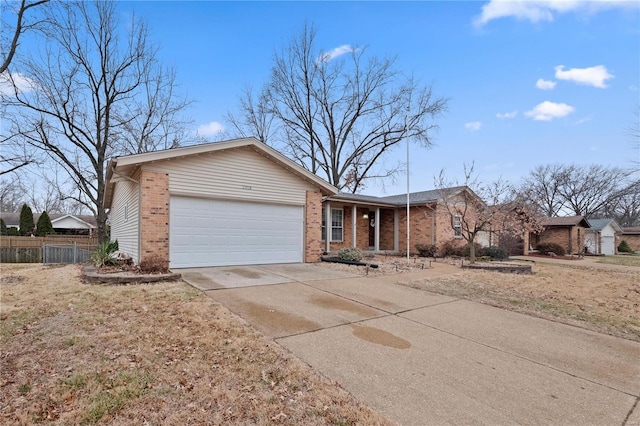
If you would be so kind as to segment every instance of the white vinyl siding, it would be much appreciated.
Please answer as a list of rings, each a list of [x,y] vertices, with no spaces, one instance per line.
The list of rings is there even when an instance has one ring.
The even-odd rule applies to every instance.
[[[239,148],[226,151],[221,151],[162,161],[142,166],[147,169],[169,173],[169,190],[172,195],[193,196],[206,198],[229,199],[298,205],[306,205],[306,191],[315,189],[313,185],[287,169],[249,148]]]
[[[303,258],[303,207],[227,200],[217,200],[172,196],[170,203],[170,267],[175,268],[240,265],[279,263],[300,263]]]
[[[135,263],[139,263],[139,185],[128,180],[121,180],[115,186],[114,193],[110,211],[111,241],[118,240],[119,246],[119,250],[131,256]]]

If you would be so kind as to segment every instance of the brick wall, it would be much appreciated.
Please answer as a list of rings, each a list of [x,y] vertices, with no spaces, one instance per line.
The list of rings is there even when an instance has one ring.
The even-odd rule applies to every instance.
[[[570,227],[564,226],[554,226],[546,229],[541,233],[539,235],[537,243],[554,243],[558,244],[564,248],[567,254],[578,253],[584,249],[585,241],[585,228],[580,226],[574,226]]]
[[[140,230],[141,256],[140,260],[145,260],[148,256],[157,255],[164,259],[168,262],[169,258],[169,179],[167,174],[159,172],[149,171],[143,169],[140,180],[141,189],[140,204],[140,213],[141,217]]]
[[[387,250],[389,251],[394,250],[394,231],[395,211],[392,209],[380,209],[380,235],[379,246],[380,250]],[[405,235],[406,233],[406,227],[405,229]]]
[[[616,251],[617,253],[617,248],[621,241],[624,240],[628,243],[632,250],[636,251],[640,251],[640,234],[621,234],[623,235],[618,234],[616,237]]]
[[[320,257],[324,249],[321,239],[322,209],[322,193],[311,191],[306,191],[305,221],[305,251],[304,260],[308,263],[320,262]]]

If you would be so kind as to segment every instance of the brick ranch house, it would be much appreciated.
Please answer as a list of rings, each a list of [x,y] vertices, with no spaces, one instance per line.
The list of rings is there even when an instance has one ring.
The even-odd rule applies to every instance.
[[[636,252],[640,252],[640,227],[623,227],[621,232],[618,236],[616,243],[616,248],[623,239],[628,243],[632,250]]]
[[[547,218],[541,223],[544,227],[543,231],[536,233],[530,233],[529,238],[529,251],[535,249],[536,245],[542,243],[556,243],[563,247],[567,254],[576,254],[584,251],[585,245],[585,232],[590,226],[589,222],[582,216],[570,216],[568,217],[557,217]]]
[[[153,254],[167,260],[170,268],[280,263],[318,262],[322,253],[346,247],[357,247],[364,250],[398,252],[406,249],[406,196],[376,197],[339,193],[337,189],[268,146],[253,138],[246,138],[114,158],[108,163],[105,205],[109,210],[112,241],[118,239],[120,250],[132,256],[136,264]],[[438,205],[438,190],[410,194],[410,233],[411,251],[416,243],[439,245],[450,240],[464,243],[445,208]],[[471,191],[467,188],[457,187],[448,191]]]

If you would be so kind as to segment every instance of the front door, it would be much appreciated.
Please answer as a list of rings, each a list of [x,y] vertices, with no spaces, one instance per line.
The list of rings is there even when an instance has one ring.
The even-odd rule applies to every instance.
[[[375,211],[369,211],[368,217],[369,223],[369,247],[373,248],[374,246],[375,248],[375,222],[376,218],[375,215]]]

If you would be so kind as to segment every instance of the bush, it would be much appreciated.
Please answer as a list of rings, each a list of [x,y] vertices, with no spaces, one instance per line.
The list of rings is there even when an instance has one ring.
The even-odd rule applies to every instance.
[[[464,251],[467,245],[466,243],[462,246],[458,244],[456,240],[450,240],[443,243],[440,249],[440,255],[443,257],[456,256],[461,257],[465,256]]]
[[[619,245],[618,248],[618,252],[623,253],[633,253],[633,251],[626,240],[622,240]]]
[[[36,236],[44,236],[49,235],[55,233],[49,216],[46,211],[43,211],[39,218],[37,222],[36,229]]]
[[[0,218],[0,235],[4,236],[9,234],[7,232],[7,229],[6,224],[2,218]]]
[[[117,259],[113,254],[119,249],[118,240],[111,242],[105,242],[101,243],[95,251],[91,255],[91,260],[96,268],[101,268],[107,265],[114,265],[118,263]]]
[[[17,228],[13,227],[9,227],[8,229],[7,227],[7,236],[20,236],[19,230]]]
[[[145,273],[169,273],[168,261],[164,259],[158,255],[154,254],[146,257],[139,263],[140,272]]]
[[[34,230],[35,226],[33,215],[31,208],[24,204],[23,204],[20,215],[20,219],[19,223],[20,229],[20,234],[24,236],[30,236]]]
[[[418,252],[418,255],[422,257],[433,257],[437,254],[437,249],[435,245],[420,244],[416,244],[415,247]]]
[[[560,245],[556,243],[538,243],[536,246],[536,250],[537,250],[545,254],[551,252],[559,256],[564,256],[565,254],[565,249]]]
[[[357,248],[344,248],[339,251],[337,255],[339,259],[350,261],[361,261],[363,257],[362,252],[362,251]]]
[[[509,258],[508,253],[506,249],[496,246],[491,246],[489,247],[483,248],[478,251],[477,252],[479,256],[486,256],[491,257],[492,260],[505,260]]]

